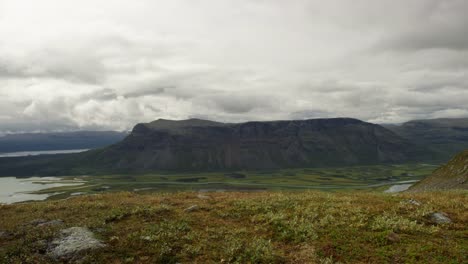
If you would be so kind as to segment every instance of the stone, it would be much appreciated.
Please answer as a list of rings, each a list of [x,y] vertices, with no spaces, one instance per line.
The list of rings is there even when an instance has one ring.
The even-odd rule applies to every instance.
[[[27,224],[35,226],[37,226],[44,223],[48,222],[48,220],[42,219],[36,219],[32,221],[31,221],[28,223]]]
[[[435,212],[437,213],[433,213],[430,215],[431,221],[437,224],[447,224],[452,223],[452,220],[449,218],[448,218],[446,214],[441,212]]]
[[[199,206],[197,205],[193,205],[189,207],[184,210],[186,212],[191,212],[199,210]]]
[[[206,199],[204,200],[211,199],[211,196],[208,196],[201,193],[199,193],[198,195],[197,193],[197,198],[202,199]]]
[[[398,236],[399,235],[393,232],[389,233],[387,236],[387,240],[391,242],[395,243],[400,241],[400,237]]]
[[[420,206],[422,204],[416,200],[412,199],[411,199],[406,202],[408,203],[416,206]]]
[[[9,239],[13,237],[13,233],[6,231],[4,231],[0,230],[0,239]]]
[[[93,233],[87,228],[83,227],[72,227],[61,231],[60,237],[53,240],[49,246],[48,254],[53,258],[58,259],[64,259],[68,260],[82,257],[81,254],[82,252],[90,250],[98,249],[107,246],[99,240],[95,238]]]
[[[38,227],[53,226],[59,225],[63,225],[65,223],[61,220],[60,219],[56,220],[53,220],[44,222],[37,224]]]

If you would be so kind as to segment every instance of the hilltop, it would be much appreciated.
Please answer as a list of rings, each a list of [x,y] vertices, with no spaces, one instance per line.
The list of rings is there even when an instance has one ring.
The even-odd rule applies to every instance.
[[[427,177],[409,189],[411,191],[419,191],[436,190],[459,189],[468,189],[468,149],[455,156],[451,161],[437,169],[433,174]]]
[[[363,192],[341,192],[337,193],[309,192],[204,193],[186,192],[162,194],[113,193],[78,197],[62,200],[0,206],[0,259],[8,263],[62,263],[69,260],[80,263],[412,263],[466,263],[468,246],[466,235],[468,216],[466,192],[448,192],[389,195]],[[451,219],[444,223],[439,223],[432,219],[435,211]],[[66,239],[72,236],[80,239]]]

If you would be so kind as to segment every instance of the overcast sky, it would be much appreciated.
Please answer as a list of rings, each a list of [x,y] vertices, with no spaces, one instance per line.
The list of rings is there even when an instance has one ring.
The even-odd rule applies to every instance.
[[[278,0],[126,0],[72,0],[0,0],[0,132],[93,129],[130,129],[137,122],[147,122],[158,118],[181,119],[194,117],[233,122],[251,120],[297,119],[346,116],[379,123],[400,122],[412,119],[447,117],[468,117],[468,0],[296,0],[292,1]]]

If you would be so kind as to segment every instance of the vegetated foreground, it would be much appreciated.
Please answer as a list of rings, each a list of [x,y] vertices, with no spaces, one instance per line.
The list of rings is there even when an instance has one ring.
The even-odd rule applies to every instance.
[[[467,263],[468,235],[467,191],[455,191],[391,195],[366,192],[346,192],[330,193],[314,191],[310,192],[206,193],[186,192],[167,194],[160,193],[145,195],[127,192],[85,196],[64,200],[0,206],[0,263],[52,263],[65,261],[88,263],[335,263]],[[450,223],[436,223],[433,212],[440,212],[449,218]],[[82,230],[76,227],[87,227],[78,239],[62,237]],[[89,244],[82,248],[67,248],[80,239]],[[95,249],[85,248],[91,245],[97,245]],[[93,238],[82,238],[90,234]],[[97,238],[95,242],[86,240]]]

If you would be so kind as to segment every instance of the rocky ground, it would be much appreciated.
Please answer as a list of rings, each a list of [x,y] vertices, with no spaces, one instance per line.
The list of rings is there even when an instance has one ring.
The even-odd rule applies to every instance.
[[[147,194],[121,193],[76,197],[66,200],[40,202],[0,206],[0,263],[248,263],[468,263],[467,225],[468,221],[467,192],[461,191],[445,192],[400,194],[396,195],[359,192],[334,193],[314,192],[211,193],[184,192],[169,194]]]

